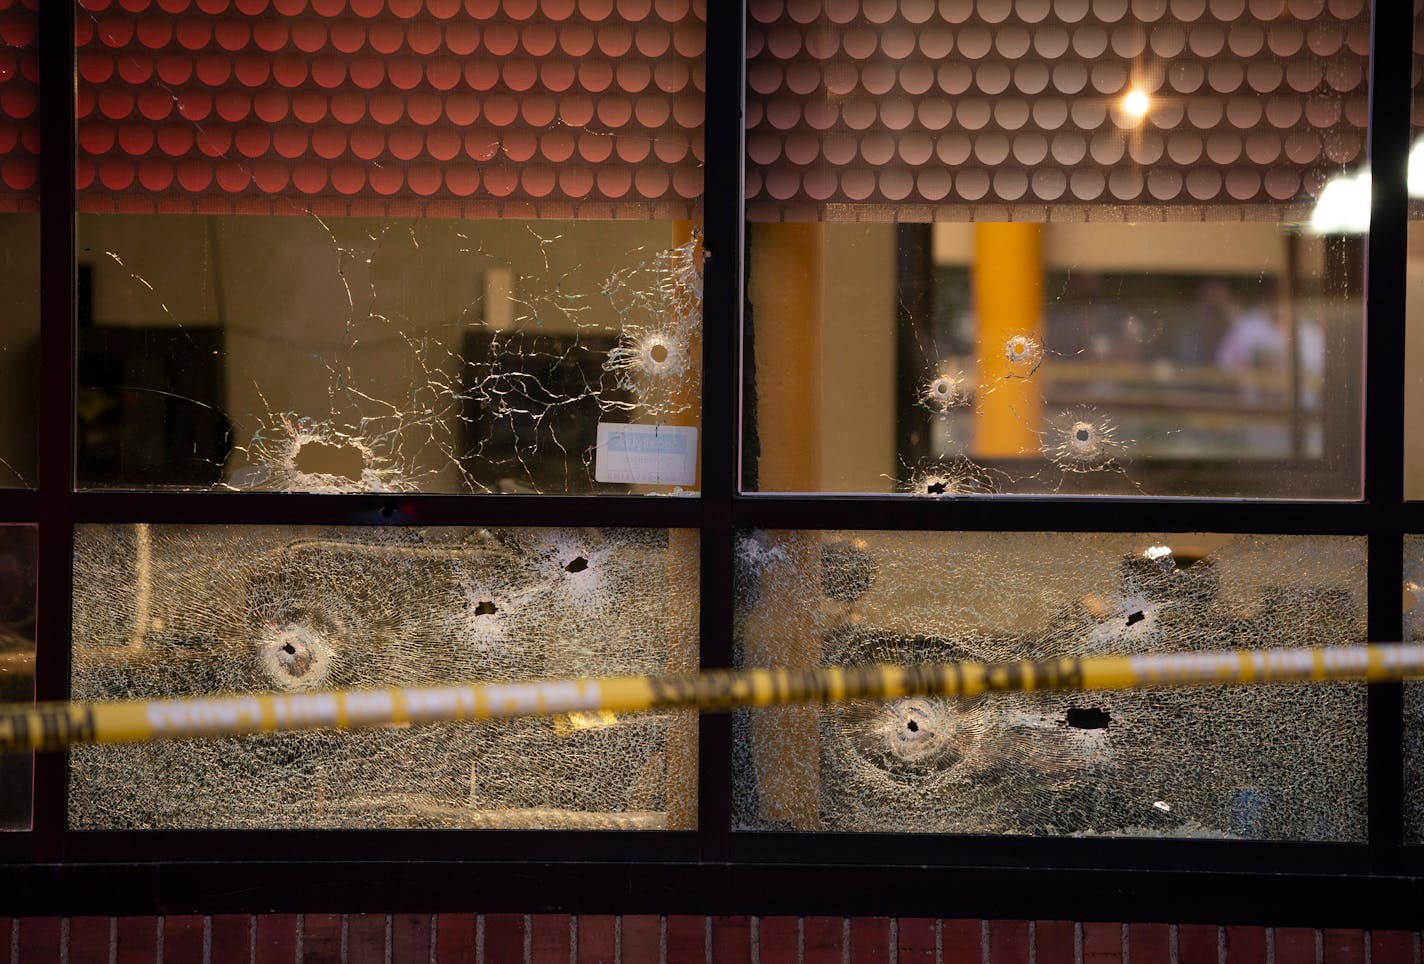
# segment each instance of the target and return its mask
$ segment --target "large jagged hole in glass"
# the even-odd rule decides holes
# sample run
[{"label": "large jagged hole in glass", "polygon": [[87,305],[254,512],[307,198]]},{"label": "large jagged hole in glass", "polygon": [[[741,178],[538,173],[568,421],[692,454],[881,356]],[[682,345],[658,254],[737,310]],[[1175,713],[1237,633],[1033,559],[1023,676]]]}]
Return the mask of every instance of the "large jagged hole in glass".
[{"label": "large jagged hole in glass", "polygon": [[238,490],[514,492],[626,491],[627,486],[596,482],[595,439],[599,422],[696,425],[700,409],[701,233],[689,222],[556,222],[165,215],[85,215],[80,220],[81,272],[79,480],[85,486],[173,486]]},{"label": "large jagged hole in glass", "polygon": [[[740,828],[988,834],[1167,836],[1357,841],[1365,836],[1365,688],[1355,683],[1322,686],[1226,687],[1091,693],[1000,694],[960,701],[931,697],[741,712],[734,723],[734,824]],[[1364,542],[1342,537],[753,531],[739,536],[736,641],[738,664],[802,666],[995,660],[1354,643],[1365,641]]]},{"label": "large jagged hole in glass", "polygon": [[[697,668],[696,534],[680,530],[496,529],[357,529],[86,525],[76,531],[72,691],[75,699],[145,698],[257,691],[309,691],[490,680],[686,672]],[[330,731],[75,749],[70,756],[69,824],[76,829],[377,827],[684,828],[695,825],[696,715],[668,713],[627,717],[593,714],[472,725],[450,724],[344,733]]]}]

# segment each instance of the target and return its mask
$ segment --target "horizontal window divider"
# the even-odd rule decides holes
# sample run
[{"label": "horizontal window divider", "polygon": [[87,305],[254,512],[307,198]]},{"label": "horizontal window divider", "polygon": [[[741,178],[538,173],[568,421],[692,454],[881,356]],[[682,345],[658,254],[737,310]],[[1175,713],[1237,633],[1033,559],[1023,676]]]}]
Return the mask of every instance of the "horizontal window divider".
[{"label": "horizontal window divider", "polygon": [[1209,531],[1228,533],[1363,535],[1382,526],[1381,514],[1360,502],[1214,500],[1160,497],[1042,496],[1005,495],[956,499],[928,499],[899,496],[842,496],[759,494],[736,497],[733,518],[737,528],[800,529],[865,529],[967,531],[1185,532]]},{"label": "horizontal window divider", "polygon": [[1062,836],[982,835],[876,832],[733,832],[733,860],[755,863],[805,862],[823,858],[849,864],[918,864],[949,867],[1059,868],[1071,870],[1227,872],[1312,873],[1363,875],[1371,873],[1371,847],[1366,843],[1311,842],[1305,841],[1109,836],[1073,837]]},{"label": "horizontal window divider", "polygon": [[75,523],[124,522],[224,524],[377,526],[381,525],[588,526],[695,528],[702,526],[704,508],[697,497],[436,494],[294,493],[129,491],[121,492],[76,492],[70,497],[71,517]]},{"label": "horizontal window divider", "polygon": [[363,861],[423,862],[434,867],[445,861],[551,861],[577,855],[582,861],[696,861],[698,838],[696,830],[511,830],[503,829],[383,830],[304,829],[274,830],[197,830],[67,831],[64,835],[65,861],[80,866],[112,862],[160,861],[183,865],[215,861],[234,862],[304,860],[316,862],[347,861],[357,853]]},{"label": "horizontal window divider", "polygon": [[38,492],[31,490],[0,490],[0,523],[33,523],[38,521],[40,500]]},{"label": "horizontal window divider", "polygon": [[[728,817],[732,811],[733,759],[733,740],[730,715],[725,713],[704,714],[700,716],[698,728],[698,806],[701,816],[699,832],[699,857],[705,861],[723,861],[729,859],[731,843],[729,835]],[[709,667],[704,654],[703,667]]]},{"label": "horizontal window divider", "polygon": [[29,860],[32,854],[33,838],[32,832],[28,829],[24,830],[5,831],[0,834],[0,864]]},{"label": "horizontal window divider", "polygon": [[870,916],[1148,921],[1397,928],[1417,926],[1424,882],[1401,877],[1358,877],[1341,888],[1339,876],[1261,872],[1207,874],[1177,870],[1146,874],[1137,871],[985,867],[859,866],[833,863],[824,849],[813,864],[641,863],[453,860],[439,863],[391,861],[184,863],[133,863],[90,865],[34,865],[0,868],[0,887],[9,897],[7,913],[19,915],[109,916],[141,913],[362,912],[531,912]]},{"label": "horizontal window divider", "polygon": [[1395,514],[1399,527],[1405,532],[1416,533],[1424,533],[1424,502],[1403,502]]}]

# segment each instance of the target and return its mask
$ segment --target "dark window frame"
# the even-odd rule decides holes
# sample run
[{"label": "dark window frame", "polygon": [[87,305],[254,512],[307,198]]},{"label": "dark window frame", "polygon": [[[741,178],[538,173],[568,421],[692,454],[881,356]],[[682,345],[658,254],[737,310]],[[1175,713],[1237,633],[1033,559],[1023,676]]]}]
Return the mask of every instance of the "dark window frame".
[{"label": "dark window frame", "polygon": [[[730,832],[731,728],[727,715],[704,715],[699,733],[699,830],[674,832],[352,831],[75,832],[64,829],[66,755],[41,753],[35,764],[33,830],[0,836],[0,886],[11,914],[288,911],[426,910],[873,914],[1417,926],[1424,921],[1424,849],[1402,840],[1402,686],[1371,686],[1368,701],[1369,841],[1362,844]],[[42,125],[40,486],[36,491],[0,491],[0,522],[39,524],[37,695],[41,700],[67,697],[73,526],[84,522],[371,525],[657,525],[700,529],[701,664],[731,665],[733,534],[748,527],[1132,532],[1150,530],[1362,535],[1368,538],[1368,636],[1381,641],[1401,639],[1402,536],[1424,531],[1424,504],[1403,501],[1403,334],[1413,20],[1410,4],[1377,2],[1371,37],[1369,153],[1375,175],[1365,314],[1381,320],[1366,346],[1363,501],[1354,502],[1038,497],[929,501],[887,497],[744,495],[738,489],[743,264],[744,12],[740,3],[708,0],[706,218],[702,497],[676,501],[619,496],[341,495],[74,491],[72,487],[75,389],[74,4],[55,0],[39,11]]]}]

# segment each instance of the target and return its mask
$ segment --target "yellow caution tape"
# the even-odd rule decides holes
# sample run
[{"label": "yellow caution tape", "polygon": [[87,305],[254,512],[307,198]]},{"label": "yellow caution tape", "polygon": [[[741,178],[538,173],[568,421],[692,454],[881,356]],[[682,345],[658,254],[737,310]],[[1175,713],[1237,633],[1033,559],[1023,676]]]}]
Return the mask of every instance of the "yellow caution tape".
[{"label": "yellow caution tape", "polygon": [[54,750],[77,744],[109,744],[330,728],[353,729],[452,721],[549,716],[597,722],[622,714],[682,707],[710,711],[781,704],[869,699],[884,700],[913,695],[972,696],[992,691],[1101,690],[1197,685],[1302,682],[1333,680],[1391,681],[1424,674],[1424,644],[1379,644],[1323,648],[1291,648],[1056,659],[1032,662],[841,666],[799,669],[754,669],[659,677],[638,676],[298,693],[220,695],[211,697],[110,702],[62,702],[0,706],[0,752]]}]

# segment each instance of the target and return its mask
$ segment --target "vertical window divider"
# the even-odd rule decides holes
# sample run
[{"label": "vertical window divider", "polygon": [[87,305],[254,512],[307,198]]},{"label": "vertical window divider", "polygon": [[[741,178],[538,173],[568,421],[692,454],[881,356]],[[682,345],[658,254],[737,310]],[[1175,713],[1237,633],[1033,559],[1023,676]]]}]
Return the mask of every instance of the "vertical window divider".
[{"label": "vertical window divider", "polygon": [[[1368,157],[1372,173],[1372,206],[1366,256],[1365,325],[1364,496],[1368,506],[1368,638],[1372,641],[1398,641],[1403,635],[1401,596],[1403,517],[1403,394],[1405,374],[1405,253],[1407,249],[1407,165],[1411,114],[1413,5],[1376,1],[1372,18],[1369,92]],[[1368,830],[1373,870],[1393,870],[1402,856],[1403,762],[1402,685],[1397,683],[1369,687],[1367,738]]]},{"label": "vertical window divider", "polygon": [[[76,55],[74,40],[75,10],[74,0],[50,0],[39,5],[38,32],[42,158],[39,183],[41,208],[40,257],[41,312],[40,363],[38,589],[35,676],[37,700],[63,700],[68,696],[71,585],[72,577],[75,392],[75,315],[77,278],[75,273]],[[37,753],[34,770],[32,842],[34,860],[52,863],[61,857],[66,805],[67,753]]]},{"label": "vertical window divider", "polygon": [[[732,666],[734,531],[733,504],[736,494],[739,412],[741,395],[739,353],[742,297],[745,29],[745,3],[739,1],[707,3],[706,143],[704,177],[704,277],[702,461],[701,481],[702,525],[700,544],[700,660],[703,669]],[[729,857],[731,805],[731,718],[729,714],[702,715],[699,728],[698,798],[699,852],[703,862],[725,862]]]}]

